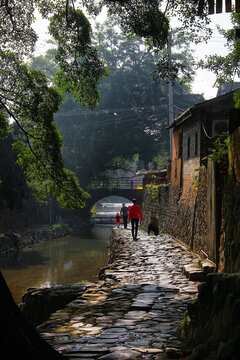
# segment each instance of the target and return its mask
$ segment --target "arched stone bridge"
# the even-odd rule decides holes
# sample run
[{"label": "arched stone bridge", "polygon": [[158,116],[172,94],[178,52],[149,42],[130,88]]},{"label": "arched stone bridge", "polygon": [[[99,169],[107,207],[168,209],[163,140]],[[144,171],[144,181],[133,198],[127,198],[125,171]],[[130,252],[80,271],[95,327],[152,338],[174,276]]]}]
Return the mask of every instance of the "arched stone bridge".
[{"label": "arched stone bridge", "polygon": [[84,209],[86,214],[89,214],[92,208],[96,202],[106,197],[115,196],[120,196],[125,198],[131,201],[134,197],[136,199],[138,204],[141,205],[143,200],[142,177],[138,180],[133,180],[123,179],[117,180],[113,179],[108,181],[109,182],[103,181],[95,182],[91,184],[91,188],[87,190],[91,196],[87,201]]}]

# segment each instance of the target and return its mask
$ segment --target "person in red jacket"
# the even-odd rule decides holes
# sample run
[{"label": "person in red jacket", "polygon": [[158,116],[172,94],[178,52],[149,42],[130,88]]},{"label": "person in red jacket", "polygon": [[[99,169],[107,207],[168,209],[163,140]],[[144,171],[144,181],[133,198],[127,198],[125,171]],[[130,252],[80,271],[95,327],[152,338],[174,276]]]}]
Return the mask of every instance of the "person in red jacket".
[{"label": "person in red jacket", "polygon": [[132,235],[134,240],[137,240],[137,236],[139,219],[141,217],[142,220],[144,220],[143,216],[142,215],[141,209],[139,205],[137,205],[136,200],[137,199],[134,199],[132,200],[133,204],[134,205],[130,206],[128,215],[129,217],[129,221],[131,221],[132,229]]},{"label": "person in red jacket", "polygon": [[120,217],[119,213],[117,213],[115,219],[115,224],[116,222],[118,229],[121,222],[121,215]]}]

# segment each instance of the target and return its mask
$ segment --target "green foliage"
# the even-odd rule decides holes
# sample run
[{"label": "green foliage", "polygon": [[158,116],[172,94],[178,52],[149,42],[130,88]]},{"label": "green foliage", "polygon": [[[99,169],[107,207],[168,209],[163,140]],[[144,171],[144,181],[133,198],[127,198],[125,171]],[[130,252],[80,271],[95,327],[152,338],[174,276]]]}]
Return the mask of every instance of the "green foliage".
[{"label": "green foliage", "polygon": [[[178,9],[185,20],[194,8],[195,2],[170,1],[165,11],[160,10],[163,2],[159,0],[132,0],[126,3],[118,2],[83,0],[76,2],[65,0],[13,0],[0,2],[0,60],[1,64],[0,75],[0,137],[8,131],[10,119],[16,123],[20,133],[14,148],[18,153],[18,162],[24,170],[28,184],[34,188],[37,199],[43,202],[49,194],[53,193],[62,205],[70,208],[83,206],[87,195],[80,187],[76,177],[65,169],[61,156],[62,139],[53,123],[53,115],[59,108],[65,94],[70,92],[79,104],[93,108],[99,102],[99,90],[108,89],[101,105],[112,109],[119,106],[127,111],[122,117],[118,116],[119,122],[115,121],[115,128],[94,124],[94,128],[87,127],[86,135],[81,144],[82,158],[92,170],[99,160],[95,173],[101,173],[112,160],[118,156],[127,159],[136,153],[140,153],[146,163],[150,159],[159,139],[159,127],[156,123],[159,115],[157,98],[161,98],[163,91],[158,92],[150,84],[154,55],[140,52],[142,44],[135,42],[133,35],[137,34],[145,39],[149,48],[159,49],[165,47],[168,33],[170,12]],[[110,48],[94,46],[91,40],[92,35],[90,23],[81,10],[84,6],[90,14],[97,15],[105,4],[110,14],[119,19],[122,27],[126,33],[132,37],[128,42],[119,40],[112,57]],[[29,69],[24,63],[34,52],[37,36],[32,26],[36,9],[44,19],[48,19],[50,23],[49,30],[56,44],[55,50],[44,59],[40,57],[35,62],[37,69],[47,70],[47,74],[37,70]],[[115,62],[111,79],[98,87],[100,80],[108,74],[100,58]],[[149,114],[139,108],[147,104],[154,105],[153,112]],[[191,26],[199,22],[195,12],[188,22]],[[85,176],[86,168],[81,165],[75,167],[80,175]],[[107,146],[109,150],[103,163],[102,157],[106,148],[106,138],[111,139]],[[123,134],[129,134],[120,140],[119,132],[120,126]],[[87,170],[86,178],[92,177],[92,171]],[[131,147],[124,146],[131,138]],[[132,118],[131,126],[124,121]],[[189,14],[185,17],[184,10],[189,9]],[[162,147],[166,145],[166,140],[162,138]],[[161,134],[165,125],[162,121],[161,126]],[[94,149],[89,151],[89,145],[94,145]],[[108,118],[113,120],[113,112]],[[70,152],[66,157],[71,158]],[[161,112],[165,116],[166,110]],[[54,65],[52,60],[54,55]]]},{"label": "green foliage", "polygon": [[[45,55],[35,56],[37,57],[31,56],[29,64],[29,68],[42,71],[46,76],[49,82],[53,81],[54,76],[59,69],[55,61],[56,49],[52,48],[46,51]],[[52,42],[50,43],[53,43],[53,47],[55,44]]]},{"label": "green foliage", "polygon": [[[220,85],[226,82],[234,82],[234,78],[240,76],[240,39],[236,35],[236,31],[240,26],[240,14],[232,11],[231,18],[233,26],[231,29],[227,30],[221,29],[218,25],[218,32],[224,36],[226,40],[226,45],[229,51],[227,55],[222,56],[217,54],[208,56],[206,60],[200,62],[200,66],[211,71],[215,74],[216,78],[216,84]],[[238,90],[234,96],[236,107],[240,108],[240,94]]]},{"label": "green foliage", "polygon": [[199,165],[194,171],[194,175],[193,177],[194,181],[192,183],[193,188],[196,190],[198,190],[199,175],[200,167]]},{"label": "green foliage", "polygon": [[195,64],[193,56],[193,52],[190,48],[191,36],[186,36],[182,37],[182,28],[177,28],[171,31],[171,37],[168,46],[171,46],[171,59],[170,57],[168,48],[162,49],[154,52],[158,55],[158,59],[156,64],[155,77],[156,81],[159,81],[159,78],[168,82],[169,78],[173,84],[177,82],[181,82],[181,83],[189,86],[193,79],[195,73],[193,69]]},{"label": "green foliage", "polygon": [[128,4],[120,2],[108,2],[108,8],[109,14],[116,16],[116,14],[119,18],[121,26],[125,34],[129,36],[136,34],[138,37],[142,37],[146,39],[147,43],[157,47],[162,47],[166,44],[169,28],[169,22],[167,18],[164,13],[160,10],[160,6],[161,1],[156,0],[146,1],[132,1],[134,0],[128,2]]},{"label": "green foliage", "polygon": [[159,154],[153,158],[153,163],[154,169],[159,170],[165,169],[167,167],[167,163],[168,159],[169,158],[167,152],[166,155],[163,155]]},{"label": "green foliage", "polygon": [[[68,1],[52,0],[24,0],[20,2],[14,0],[10,2],[4,0],[0,5],[0,60],[1,64],[0,75],[0,137],[4,136],[9,129],[9,120],[14,121],[19,130],[14,148],[18,153],[18,163],[25,172],[27,182],[34,190],[36,198],[43,203],[50,194],[54,194],[62,207],[75,208],[82,207],[88,196],[79,185],[78,180],[74,174],[64,168],[61,152],[63,141],[53,121],[54,114],[58,109],[63,99],[62,94],[66,91],[71,91],[78,101],[85,105],[92,107],[96,105],[99,97],[97,86],[98,82],[105,74],[104,66],[97,57],[97,51],[91,43],[91,29],[88,21],[81,11],[71,6]],[[44,67],[49,70],[47,76],[42,72],[35,69],[29,69],[24,62],[33,53],[37,38],[36,34],[32,27],[34,19],[34,12],[37,9],[43,17],[50,20],[50,33],[55,39],[57,45],[48,59],[38,58],[37,68]],[[54,69],[58,69],[57,75],[53,81]],[[55,55],[55,62],[53,67],[52,60]]]},{"label": "green foliage", "polygon": [[2,208],[7,207],[11,209],[15,207],[16,208],[22,208],[23,200],[27,197],[29,192],[26,186],[25,178],[23,172],[16,164],[16,154],[12,150],[12,143],[14,142],[13,138],[10,133],[6,138],[0,141],[0,199]]},{"label": "green foliage", "polygon": [[110,15],[117,19],[124,33],[129,37],[137,36],[143,39],[148,48],[160,54],[159,61],[157,65],[157,72],[161,78],[166,80],[170,78],[173,82],[182,75],[184,81],[189,81],[189,76],[192,76],[187,62],[177,56],[172,56],[171,62],[167,50],[168,36],[172,31],[170,28],[170,21],[172,17],[176,18],[181,22],[179,37],[182,42],[193,41],[197,43],[203,40],[206,41],[211,34],[211,30],[208,26],[210,22],[207,9],[207,2],[199,1],[199,5],[196,4],[196,0],[184,1],[171,0],[166,2],[162,0],[139,0],[117,1],[110,1],[104,0],[99,3],[106,6]]},{"label": "green foliage", "polygon": [[234,92],[233,97],[233,98],[235,105],[235,107],[239,109],[240,107],[240,90],[238,89]]},{"label": "green foliage", "polygon": [[115,1],[101,0],[99,5],[105,5],[108,9],[108,13],[118,18],[122,28],[128,36],[135,34],[140,37],[144,37],[148,45],[151,47],[163,48],[166,44],[169,31],[169,20],[172,16],[177,17],[182,24],[182,36],[186,36],[190,34],[193,40],[197,42],[204,36],[204,30],[206,30],[206,37],[208,34],[207,26],[210,21],[207,15],[207,2],[199,2],[199,6],[196,6],[196,0],[189,0],[185,1],[175,0],[166,1],[162,0],[141,0]]},{"label": "green foliage", "polygon": [[56,61],[60,68],[57,72],[54,78],[54,82],[58,85],[62,92],[72,93],[77,102],[81,103],[83,105],[88,105],[92,108],[96,106],[99,95],[96,85],[106,74],[103,65],[98,57],[97,51],[91,44],[91,27],[89,22],[82,12],[71,7],[68,7],[52,17],[49,28],[50,33],[57,42],[58,46],[55,57]]},{"label": "green foliage", "polygon": [[128,171],[130,167],[130,162],[119,156],[118,156],[114,158],[113,158],[110,163],[109,166],[110,167],[113,169],[120,169],[124,171]]},{"label": "green foliage", "polygon": [[58,228],[63,229],[68,235],[70,232],[70,230],[67,224],[60,218],[58,223],[53,225],[54,228]]},{"label": "green foliage", "polygon": [[6,137],[9,129],[8,124],[7,118],[5,114],[1,112],[0,113],[0,139],[2,139]]},{"label": "green foliage", "polygon": [[[153,74],[158,57],[154,52],[147,51],[142,40],[136,37],[128,39],[121,34],[114,18],[110,18],[105,23],[96,25],[97,30],[94,34],[94,43],[101,57],[109,69],[109,75],[99,86],[101,97],[99,107],[93,112],[88,112],[77,106],[69,99],[62,105],[60,114],[56,119],[57,124],[61,131],[64,138],[63,156],[66,165],[75,172],[86,187],[92,179],[97,179],[116,176],[126,176],[125,172],[134,161],[137,169],[145,167],[157,156],[167,157],[169,146],[169,133],[165,128],[168,124],[168,84],[160,80],[157,86],[153,78]],[[174,89],[174,103],[180,107],[186,108],[204,98],[200,96],[189,94],[189,88],[176,81]],[[138,159],[133,155],[138,154]],[[176,43],[180,45],[178,38]]]},{"label": "green foliage", "polygon": [[151,196],[153,200],[157,201],[159,197],[160,191],[161,188],[167,186],[164,184],[155,185],[153,184],[147,184],[145,187],[147,191],[151,193]]},{"label": "green foliage", "polygon": [[90,212],[90,216],[91,218],[95,218],[96,214],[96,205],[95,205],[91,208]]},{"label": "green foliage", "polygon": [[228,147],[230,140],[230,138],[225,136],[219,136],[214,142],[214,147],[209,149],[209,151],[212,153],[208,156],[212,159],[217,162],[219,162],[228,152]]}]

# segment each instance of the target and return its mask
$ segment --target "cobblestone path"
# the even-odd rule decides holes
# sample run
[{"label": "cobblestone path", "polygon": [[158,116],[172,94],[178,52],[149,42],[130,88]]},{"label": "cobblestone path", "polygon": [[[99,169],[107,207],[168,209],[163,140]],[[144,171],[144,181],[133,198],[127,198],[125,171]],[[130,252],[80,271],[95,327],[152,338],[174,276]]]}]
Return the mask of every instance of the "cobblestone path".
[{"label": "cobblestone path", "polygon": [[181,272],[183,266],[193,261],[197,257],[168,235],[163,235],[147,237],[146,233],[140,232],[138,241],[132,241],[129,230],[115,229],[114,233],[118,254],[110,268],[106,268],[104,274],[104,280],[91,284],[83,295],[52,315],[50,319],[39,327],[40,334],[56,349],[69,359],[91,360],[96,359],[106,360],[111,359],[156,359],[160,360],[172,358],[181,359],[185,356],[181,353],[181,344],[177,337],[177,329],[183,320],[187,305],[197,294],[197,283],[187,280]]}]

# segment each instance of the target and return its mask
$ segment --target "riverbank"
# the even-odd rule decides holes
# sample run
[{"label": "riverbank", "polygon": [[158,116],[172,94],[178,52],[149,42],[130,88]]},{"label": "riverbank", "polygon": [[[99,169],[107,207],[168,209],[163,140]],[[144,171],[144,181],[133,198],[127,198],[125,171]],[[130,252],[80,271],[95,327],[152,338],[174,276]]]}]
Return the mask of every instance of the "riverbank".
[{"label": "riverbank", "polygon": [[76,236],[77,235],[84,230],[90,229],[92,225],[89,220],[83,219],[73,219],[67,224],[61,221],[57,224],[52,225],[44,225],[36,226],[28,228],[23,231],[12,232],[5,234],[0,234],[0,256],[15,253],[27,248],[31,247],[35,244],[46,241],[56,238],[61,237],[68,235]]},{"label": "riverbank", "polygon": [[43,226],[38,226],[30,229],[26,229],[25,231],[18,233],[13,232],[8,234],[0,234],[0,256],[9,254],[17,252],[26,248],[28,248],[37,243],[45,241],[58,237],[66,236],[69,232],[69,229],[67,227],[42,225]]},{"label": "riverbank", "polygon": [[129,230],[119,229],[114,229],[109,245],[109,263],[100,272],[100,281],[90,285],[83,293],[63,309],[53,313],[47,321],[38,327],[38,331],[49,343],[66,357],[71,359],[133,359],[158,359],[177,358],[182,359],[187,355],[182,352],[182,347],[177,335],[177,331],[183,319],[187,306],[198,294],[197,283],[187,280],[182,273],[182,268],[196,259],[196,255],[189,252],[187,248],[177,242],[170,236],[163,234],[156,237],[148,237],[146,233],[140,232],[138,241],[132,241]]}]

